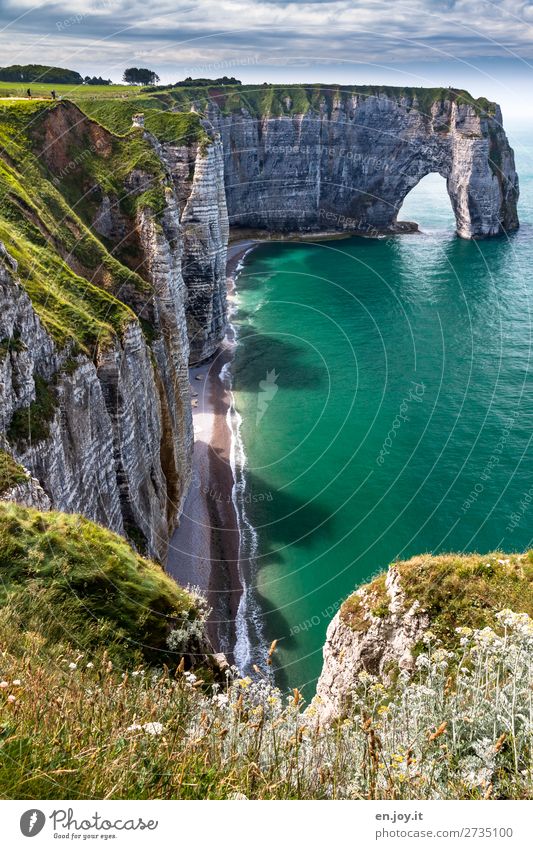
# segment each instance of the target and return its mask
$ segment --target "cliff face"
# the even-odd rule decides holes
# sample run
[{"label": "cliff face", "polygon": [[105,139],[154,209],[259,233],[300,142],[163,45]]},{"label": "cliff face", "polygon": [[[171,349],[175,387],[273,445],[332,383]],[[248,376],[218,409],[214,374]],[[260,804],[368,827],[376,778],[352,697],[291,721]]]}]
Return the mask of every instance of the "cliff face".
[{"label": "cliff face", "polygon": [[345,602],[328,627],[323,653],[324,663],[317,687],[317,707],[322,719],[329,720],[344,713],[350,703],[350,695],[358,684],[361,673],[368,673],[386,683],[395,679],[399,671],[413,672],[418,651],[459,648],[460,632],[472,633],[472,629],[493,628],[496,624],[496,614],[505,607],[530,616],[533,612],[533,594],[532,575],[533,553],[507,555],[497,552],[486,555],[461,555],[423,556],[392,564],[386,572],[361,587]]},{"label": "cliff face", "polygon": [[[205,139],[202,149],[197,142],[175,146],[187,166],[187,173],[169,172],[171,150],[140,130],[123,151],[123,144],[69,105],[37,117],[42,132],[27,145],[37,157],[29,160],[30,175],[39,181],[39,205],[21,210],[23,191],[13,197],[14,222],[1,231],[10,249],[0,243],[0,429],[10,453],[36,480],[37,489],[22,483],[4,493],[3,498],[80,513],[133,540],[141,550],[163,561],[190,480],[193,436],[188,377],[189,346],[187,313],[205,328],[194,344],[198,360],[212,354],[224,331],[223,289],[227,227],[220,175],[220,148]],[[134,166],[117,175],[117,166],[132,152]],[[85,224],[101,235],[106,247],[85,231]],[[41,268],[40,237],[45,234],[42,251],[49,274]],[[24,239],[28,220],[35,231],[28,244]],[[75,144],[79,147],[78,158],[65,152]],[[58,224],[58,206],[65,215]]]},{"label": "cliff face", "polygon": [[226,257],[229,227],[224,186],[224,167],[221,141],[218,133],[205,149],[176,145],[170,142],[155,144],[169,171],[178,201],[182,235],[182,272],[185,285],[185,304],[191,363],[199,363],[212,355],[225,332],[226,316]]},{"label": "cliff face", "polygon": [[446,180],[450,201],[456,218],[458,235],[465,238],[492,236],[518,227],[517,211],[518,184],[513,155],[502,126],[500,107],[440,93],[432,100],[427,93],[403,93],[399,90],[379,91],[372,95],[339,91],[328,98],[319,92],[302,104],[296,98],[303,98],[302,89],[280,98],[276,116],[272,116],[272,103],[265,114],[254,113],[244,92],[240,99],[240,108],[228,108],[215,99],[206,107],[210,118],[223,140],[226,193],[231,226],[283,232],[325,230],[395,231],[398,212],[408,192],[429,172],[439,172]]}]

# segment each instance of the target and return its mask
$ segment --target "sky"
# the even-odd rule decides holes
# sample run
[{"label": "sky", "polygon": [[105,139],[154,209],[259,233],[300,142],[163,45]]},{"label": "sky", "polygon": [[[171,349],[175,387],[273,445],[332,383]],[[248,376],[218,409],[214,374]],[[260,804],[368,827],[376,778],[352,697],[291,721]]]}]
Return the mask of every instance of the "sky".
[{"label": "sky", "polygon": [[0,0],[0,61],[2,65],[34,62],[57,65],[120,81],[124,68],[133,65],[152,68],[166,84],[190,76],[214,77],[222,75],[235,76],[247,83],[277,82],[376,83],[395,85],[447,85],[469,89],[474,96],[484,95],[499,102],[507,119],[533,118],[533,1],[441,0],[310,0],[281,2],[274,0],[62,0],[53,3],[28,0]]}]

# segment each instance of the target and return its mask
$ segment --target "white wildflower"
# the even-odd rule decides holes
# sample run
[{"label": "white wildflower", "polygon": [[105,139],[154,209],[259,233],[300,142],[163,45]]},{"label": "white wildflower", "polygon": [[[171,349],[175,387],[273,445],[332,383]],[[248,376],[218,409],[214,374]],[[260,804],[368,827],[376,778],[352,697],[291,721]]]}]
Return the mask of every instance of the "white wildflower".
[{"label": "white wildflower", "polygon": [[161,734],[163,730],[163,725],[159,722],[148,722],[142,726],[144,731],[149,734],[155,736]]}]

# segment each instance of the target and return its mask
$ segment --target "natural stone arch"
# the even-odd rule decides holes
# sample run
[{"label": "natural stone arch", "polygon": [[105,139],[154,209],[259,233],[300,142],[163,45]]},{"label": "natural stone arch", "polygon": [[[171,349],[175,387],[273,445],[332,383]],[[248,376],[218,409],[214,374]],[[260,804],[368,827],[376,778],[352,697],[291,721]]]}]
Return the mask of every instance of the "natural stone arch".
[{"label": "natural stone arch", "polygon": [[425,230],[430,229],[449,230],[456,227],[455,215],[448,192],[445,178],[437,172],[431,172],[419,180],[417,184],[406,194],[397,213],[398,222],[402,223],[407,222],[416,224],[418,228]]},{"label": "natural stone arch", "polygon": [[406,195],[426,174],[436,171],[445,177],[459,236],[466,238],[489,236],[515,229],[518,225],[517,211],[518,183],[512,151],[502,127],[499,106],[482,101],[468,102],[451,94],[420,105],[420,91],[408,94],[398,89],[363,97],[343,90],[331,106],[311,104],[306,112],[274,117],[252,115],[244,108],[227,114],[212,103],[209,115],[222,137],[224,152],[225,186],[231,226],[283,232],[336,230],[369,232],[397,230],[397,213]]}]

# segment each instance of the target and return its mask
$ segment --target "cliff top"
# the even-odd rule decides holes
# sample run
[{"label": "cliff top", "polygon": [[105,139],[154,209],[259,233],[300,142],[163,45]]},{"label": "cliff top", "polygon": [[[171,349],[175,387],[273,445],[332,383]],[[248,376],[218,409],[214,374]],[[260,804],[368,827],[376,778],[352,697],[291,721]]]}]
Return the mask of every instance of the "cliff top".
[{"label": "cliff top", "polygon": [[[331,113],[335,102],[351,99],[384,98],[401,103],[408,109],[413,109],[428,115],[434,103],[456,102],[460,104],[469,104],[477,114],[494,115],[498,106],[484,97],[474,98],[467,90],[444,87],[419,87],[409,86],[307,83],[283,84],[246,84],[193,79],[188,84],[139,88],[122,85],[99,86],[65,85],[56,86],[57,93],[75,102],[91,116],[115,133],[126,134],[131,126],[131,116],[137,112],[148,112],[177,109],[185,115],[180,122],[159,125],[158,129],[169,135],[168,141],[201,139],[203,132],[196,116],[190,113],[191,106],[204,110],[211,103],[217,104],[224,114],[231,114],[245,109],[254,117],[294,115],[325,109]],[[0,97],[25,97],[26,86],[14,88],[8,83],[0,83]],[[49,85],[38,84],[31,89],[38,96],[49,97]],[[157,135],[156,129],[148,128]]]},{"label": "cliff top", "polygon": [[[498,552],[485,555],[471,554],[420,555],[409,560],[394,563],[390,566],[399,576],[404,608],[406,613],[416,601],[420,611],[428,614],[431,631],[448,645],[457,639],[455,629],[460,626],[472,628],[494,627],[496,623],[495,614],[504,607],[533,616],[533,550],[523,554],[505,554]],[[391,599],[386,587],[386,573],[381,573],[350,596],[341,607],[340,619],[354,631],[363,634],[370,628],[372,617],[383,619],[389,616]]]},{"label": "cliff top", "polygon": [[159,663],[176,659],[175,653],[169,651],[166,640],[172,624],[179,618],[196,616],[195,599],[167,576],[159,566],[137,554],[123,538],[77,515],[49,512],[42,513],[10,503],[0,503],[0,608],[3,616],[10,620],[12,629],[37,634],[43,647],[69,646],[78,652],[106,648],[110,656],[127,663],[140,656],[149,661]]},{"label": "cliff top", "polygon": [[335,102],[350,100],[354,97],[363,98],[386,98],[392,101],[400,102],[408,108],[416,109],[423,114],[429,114],[433,103],[456,102],[470,105],[477,113],[492,115],[496,112],[496,105],[485,98],[474,98],[465,90],[445,88],[401,87],[377,85],[352,85],[306,84],[278,85],[266,84],[260,85],[241,85],[173,87],[147,95],[151,99],[159,99],[164,105],[187,109],[193,102],[205,108],[209,102],[216,103],[225,115],[240,111],[243,107],[256,118],[269,115],[273,117],[319,111],[321,107],[331,113]]}]

